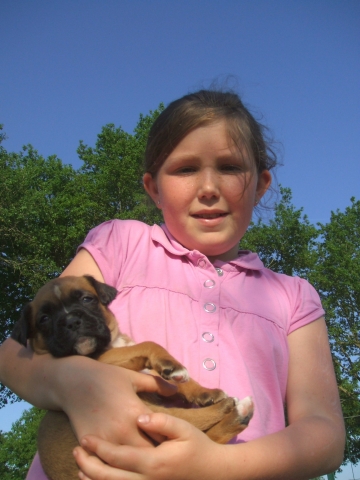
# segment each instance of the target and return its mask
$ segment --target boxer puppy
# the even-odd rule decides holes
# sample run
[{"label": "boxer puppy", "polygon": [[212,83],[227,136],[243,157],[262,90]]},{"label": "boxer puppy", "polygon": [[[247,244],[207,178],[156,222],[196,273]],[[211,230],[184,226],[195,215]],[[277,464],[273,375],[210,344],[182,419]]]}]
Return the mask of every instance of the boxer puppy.
[{"label": "boxer puppy", "polygon": [[[26,305],[11,335],[13,339],[26,346],[28,342],[36,354],[50,353],[55,357],[63,357],[71,355],[85,355],[106,363],[137,371],[149,369],[172,383],[176,383],[178,387],[177,394],[170,398],[175,399],[181,397],[189,406],[194,405],[204,408],[184,408],[166,407],[160,404],[166,401],[156,394],[140,393],[139,397],[155,412],[163,412],[184,419],[203,431],[213,440],[219,443],[225,443],[246,428],[253,414],[253,402],[249,396],[240,402],[234,398],[230,398],[221,390],[204,388],[189,377],[187,370],[164,349],[155,343],[149,342],[134,344],[129,337],[120,334],[116,320],[108,306],[118,293],[113,287],[97,281],[92,276],[70,277],[53,279],[40,289],[33,301]],[[78,467],[71,452],[78,443],[66,414],[62,412],[48,411],[40,425],[38,435],[38,449],[42,465],[47,476],[53,480],[77,480]]]}]

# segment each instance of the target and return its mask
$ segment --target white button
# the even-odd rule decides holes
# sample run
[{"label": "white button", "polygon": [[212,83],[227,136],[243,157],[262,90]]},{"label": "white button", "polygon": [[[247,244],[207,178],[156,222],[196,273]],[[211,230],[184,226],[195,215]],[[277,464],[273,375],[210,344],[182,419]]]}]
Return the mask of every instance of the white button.
[{"label": "white button", "polygon": [[210,343],[214,341],[214,335],[212,333],[208,332],[204,332],[202,335],[203,340],[207,343]]},{"label": "white button", "polygon": [[220,268],[216,268],[216,269],[218,276],[223,276],[223,270]]},{"label": "white button", "polygon": [[207,288],[213,288],[215,286],[215,282],[211,279],[209,279],[204,282],[204,287]]},{"label": "white button", "polygon": [[213,359],[209,358],[206,358],[203,362],[203,366],[206,370],[211,371],[215,369],[216,367],[216,363]]},{"label": "white button", "polygon": [[206,260],[204,258],[200,258],[197,263],[197,265],[201,268],[205,268],[206,264]]},{"label": "white button", "polygon": [[216,307],[215,304],[211,303],[205,303],[203,309],[204,307],[204,310],[208,313],[213,313],[216,311]]}]

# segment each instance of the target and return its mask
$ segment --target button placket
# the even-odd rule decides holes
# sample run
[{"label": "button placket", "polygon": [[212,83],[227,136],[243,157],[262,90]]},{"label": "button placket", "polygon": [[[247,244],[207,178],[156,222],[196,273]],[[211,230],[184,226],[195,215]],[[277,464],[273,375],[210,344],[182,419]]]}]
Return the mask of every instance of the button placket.
[{"label": "button placket", "polygon": [[201,319],[199,323],[199,334],[201,338],[199,353],[199,359],[201,363],[200,370],[200,376],[199,381],[207,382],[207,385],[212,388],[216,388],[219,383],[219,371],[218,364],[219,360],[218,343],[217,339],[218,335],[220,310],[219,306],[220,294],[220,286],[221,282],[219,278],[219,273],[212,268],[210,272],[208,268],[204,274],[202,284],[202,293],[200,301],[202,306],[202,310]]}]

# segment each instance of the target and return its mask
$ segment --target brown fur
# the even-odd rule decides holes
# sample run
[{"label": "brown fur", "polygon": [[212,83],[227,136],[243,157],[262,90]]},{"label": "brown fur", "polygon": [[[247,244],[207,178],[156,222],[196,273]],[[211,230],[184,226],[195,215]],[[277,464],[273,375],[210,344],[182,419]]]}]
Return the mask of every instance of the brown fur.
[{"label": "brown fur", "polygon": [[[74,354],[85,354],[93,357],[102,362],[137,371],[150,369],[167,380],[178,385],[178,393],[173,398],[182,398],[188,405],[196,405],[204,408],[179,408],[162,406],[158,395],[145,393],[138,395],[154,412],[163,412],[184,419],[203,431],[213,440],[219,443],[226,443],[237,434],[245,429],[253,413],[253,405],[250,399],[243,404],[239,404],[236,399],[230,398],[221,390],[204,388],[188,377],[187,370],[163,348],[152,342],[144,342],[136,345],[127,337],[119,333],[116,320],[107,306],[116,296],[116,290],[108,285],[98,282],[90,276],[82,277],[63,277],[51,281],[41,288],[33,301],[25,307],[20,319],[13,330],[12,337],[24,345],[29,341],[31,348],[38,354],[50,353],[58,357]],[[38,448],[42,465],[49,478],[53,480],[74,480],[78,478],[77,474],[78,468],[72,454],[72,450],[78,443],[65,413],[48,411],[39,427]],[[91,337],[103,329],[104,338],[94,344]],[[124,346],[111,348],[119,342]],[[57,336],[61,336],[61,341],[56,343]],[[74,350],[68,350],[74,342]]]}]

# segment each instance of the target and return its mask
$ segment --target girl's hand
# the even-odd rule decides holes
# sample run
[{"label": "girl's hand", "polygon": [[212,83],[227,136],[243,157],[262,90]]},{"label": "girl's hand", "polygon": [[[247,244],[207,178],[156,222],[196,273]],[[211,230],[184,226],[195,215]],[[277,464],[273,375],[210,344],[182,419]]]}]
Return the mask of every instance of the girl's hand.
[{"label": "girl's hand", "polygon": [[[136,392],[145,391],[155,391],[164,395],[169,395],[176,392],[176,388],[159,377],[138,373],[115,366],[108,365],[83,357],[70,357],[59,361],[58,376],[59,383],[62,387],[57,389],[61,396],[59,402],[62,408],[68,416],[78,439],[88,434],[96,435],[107,441],[117,444],[122,444],[142,446],[153,446],[152,442],[139,429],[137,425],[137,417],[151,412],[149,408],[137,397]],[[155,435],[155,440],[162,441],[163,437]]]},{"label": "girl's hand", "polygon": [[141,415],[137,420],[138,427],[152,437],[155,433],[168,439],[153,450],[146,447],[118,446],[94,436],[86,436],[80,441],[83,448],[77,447],[74,451],[74,456],[81,470],[78,477],[84,480],[99,480],[105,478],[111,480],[170,480],[177,480],[184,479],[189,480],[214,479],[219,480],[226,477],[226,448],[212,441],[203,433],[195,427],[184,421],[162,413],[154,413],[147,415]]}]

